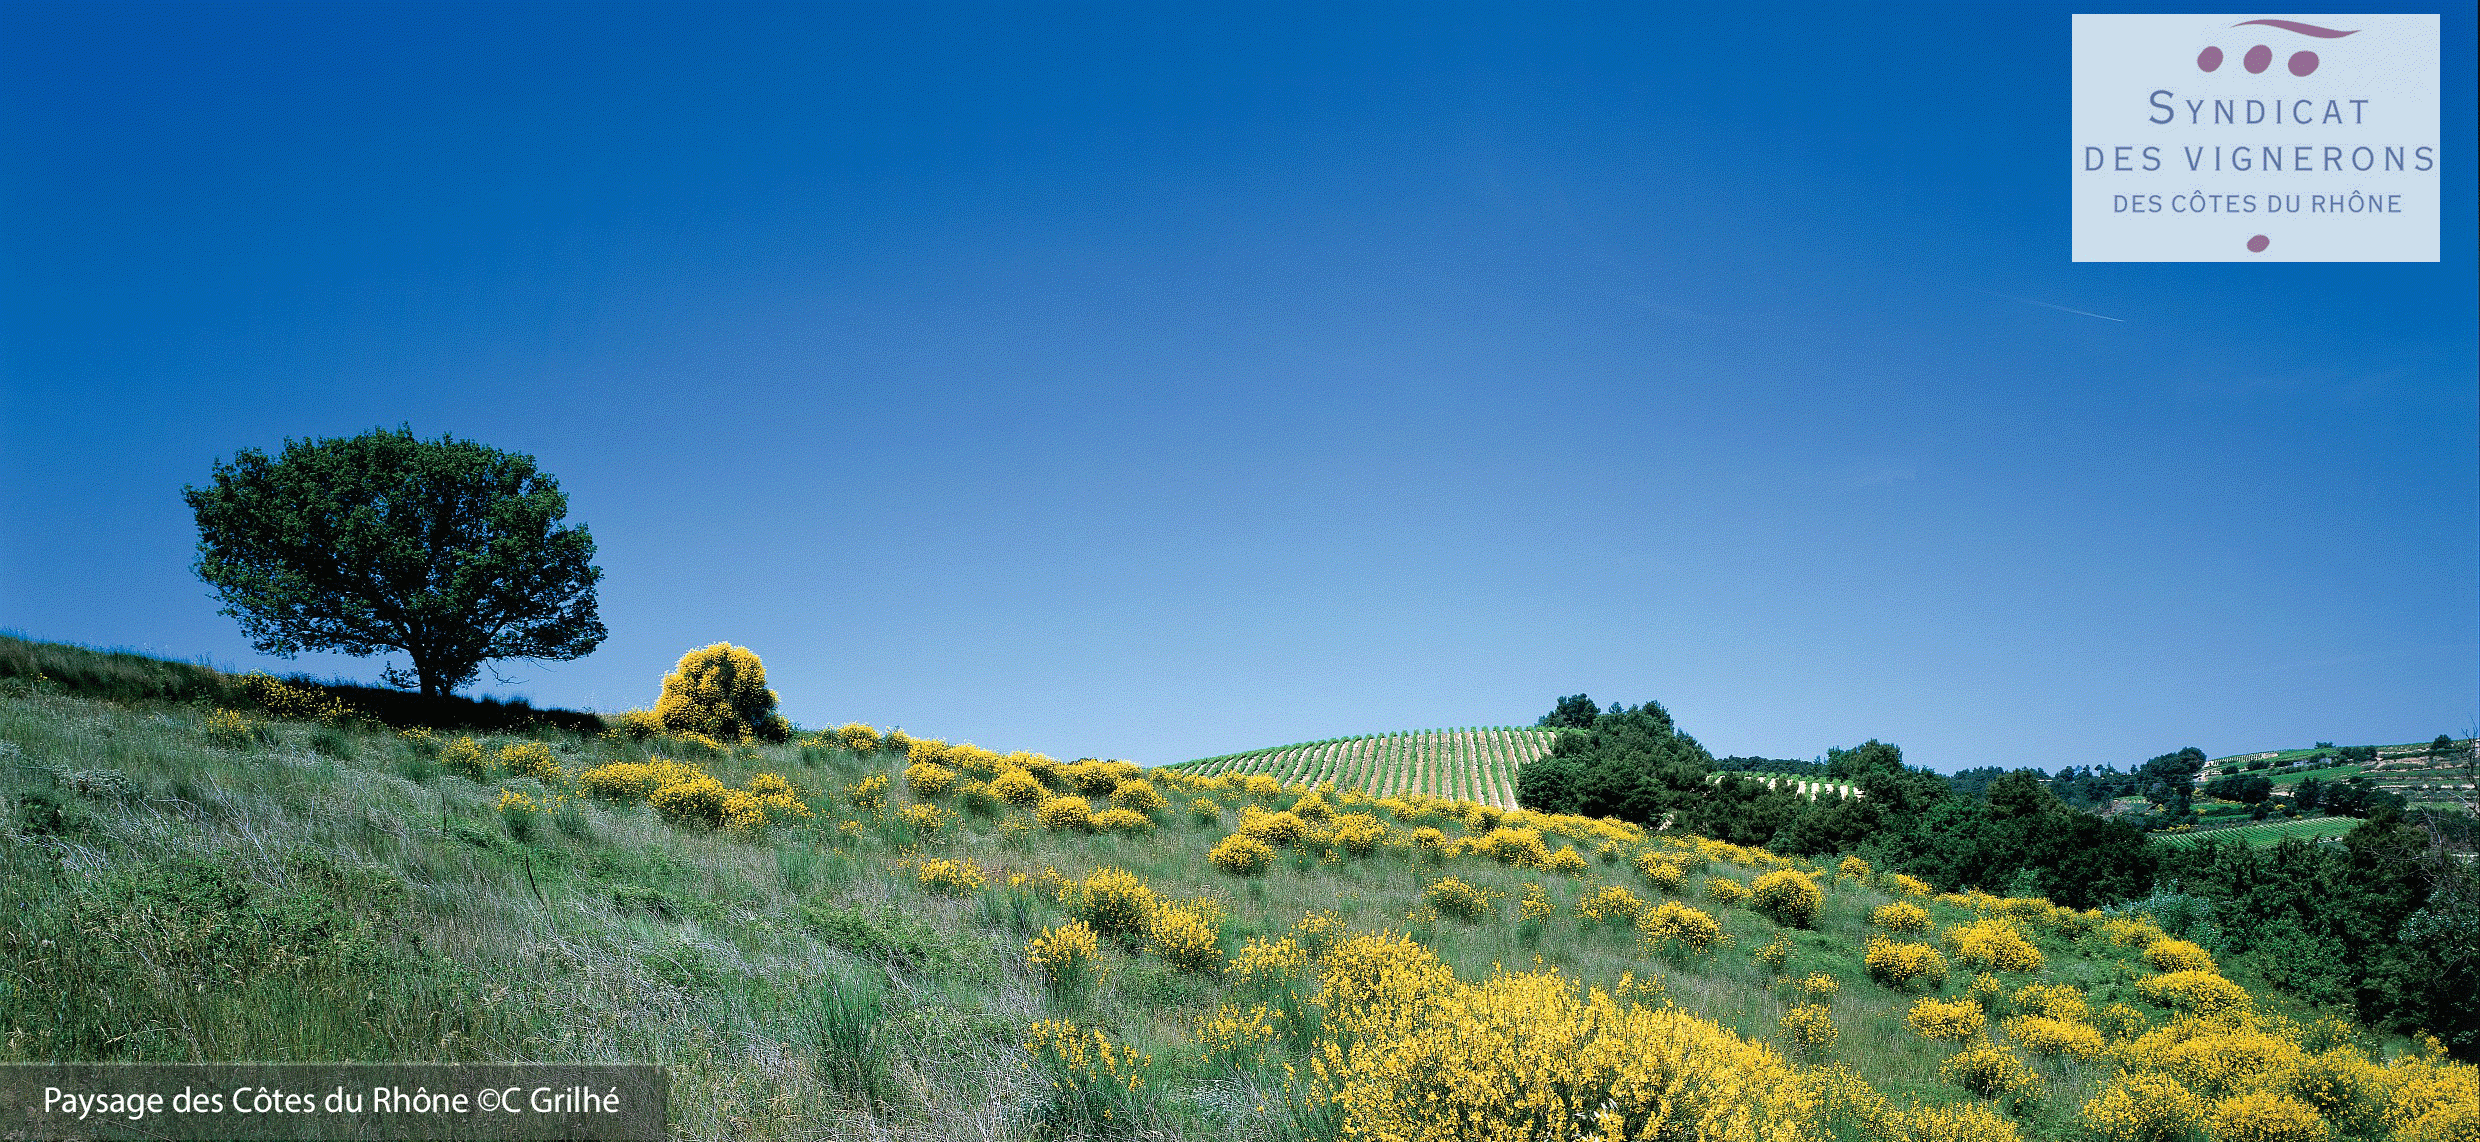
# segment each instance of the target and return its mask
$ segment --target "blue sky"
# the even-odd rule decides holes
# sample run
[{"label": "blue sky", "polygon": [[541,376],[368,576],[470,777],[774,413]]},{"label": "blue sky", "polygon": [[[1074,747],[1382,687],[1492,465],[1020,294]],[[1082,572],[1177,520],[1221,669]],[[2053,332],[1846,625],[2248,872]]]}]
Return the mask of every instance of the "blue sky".
[{"label": "blue sky", "polygon": [[196,537],[179,492],[238,449],[404,424],[534,454],[599,541],[608,642],[577,662],[506,665],[482,690],[610,711],[648,703],[682,651],[722,639],[756,648],[796,722],[862,721],[992,746],[1160,762],[1353,732],[1531,721],[1563,694],[1664,703],[1713,752],[1804,758],[1876,736],[1928,766],[2134,764],[2163,751],[2417,740],[2480,723],[2480,291],[2474,284],[2472,13],[2444,15],[2444,260],[2414,265],[2073,265],[2066,226],[2068,7],[2028,5],[1650,13],[1637,5],[58,5],[0,2],[0,626],[44,638],[372,680],[378,661],[258,658],[189,570]]}]

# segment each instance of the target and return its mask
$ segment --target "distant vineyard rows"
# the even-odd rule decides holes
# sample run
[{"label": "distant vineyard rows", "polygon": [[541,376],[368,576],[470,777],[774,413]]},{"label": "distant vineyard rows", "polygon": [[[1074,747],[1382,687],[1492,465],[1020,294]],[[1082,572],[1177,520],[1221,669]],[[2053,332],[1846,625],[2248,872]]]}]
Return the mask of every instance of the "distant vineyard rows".
[{"label": "distant vineyard rows", "polygon": [[1313,784],[1331,779],[1340,788],[1357,788],[1374,797],[1417,794],[1468,800],[1513,809],[1518,769],[1548,752],[1555,733],[1546,729],[1504,726],[1400,732],[1292,745],[1182,763],[1178,768],[1205,776],[1263,773],[1287,783]]}]

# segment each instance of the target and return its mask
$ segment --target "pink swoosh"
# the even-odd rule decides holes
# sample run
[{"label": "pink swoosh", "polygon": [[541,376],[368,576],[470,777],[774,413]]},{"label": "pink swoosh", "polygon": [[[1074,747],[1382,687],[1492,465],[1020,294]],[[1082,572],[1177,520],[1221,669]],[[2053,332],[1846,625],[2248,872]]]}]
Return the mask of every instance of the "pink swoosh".
[{"label": "pink swoosh", "polygon": [[2357,30],[2341,31],[2293,21],[2276,19],[2258,19],[2243,22],[2232,26],[2263,25],[2270,26],[2314,37],[2332,39],[2355,34]]}]

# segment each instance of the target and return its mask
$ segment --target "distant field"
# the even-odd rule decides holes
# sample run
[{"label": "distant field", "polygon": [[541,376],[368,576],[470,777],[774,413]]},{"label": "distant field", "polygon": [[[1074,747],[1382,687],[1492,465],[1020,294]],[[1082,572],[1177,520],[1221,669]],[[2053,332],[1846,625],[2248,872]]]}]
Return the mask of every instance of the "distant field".
[{"label": "distant field", "polygon": [[1411,793],[1469,800],[1514,809],[1516,775],[1521,766],[1547,753],[1555,734],[1549,729],[1504,726],[1409,731],[1296,744],[1180,763],[1169,767],[1210,777],[1230,773],[1264,773],[1286,783],[1313,784],[1331,779],[1340,788],[1356,788],[1374,797]]},{"label": "distant field", "polygon": [[2228,828],[2185,833],[2154,833],[2153,840],[2166,845],[2189,846],[2208,838],[2241,842],[2258,847],[2269,846],[2281,840],[2293,838],[2312,841],[2344,834],[2361,823],[2358,819],[2346,817],[2322,817],[2283,821],[2272,821]]},{"label": "distant field", "polygon": [[[1838,798],[1859,797],[1857,786],[1847,782],[1820,780],[1810,776],[1752,771],[1733,771],[1728,774],[1763,782],[1770,788],[1788,787],[1790,791],[1811,801],[1823,796]],[[1717,773],[1709,777],[1708,781],[1719,782],[1726,774]]]}]

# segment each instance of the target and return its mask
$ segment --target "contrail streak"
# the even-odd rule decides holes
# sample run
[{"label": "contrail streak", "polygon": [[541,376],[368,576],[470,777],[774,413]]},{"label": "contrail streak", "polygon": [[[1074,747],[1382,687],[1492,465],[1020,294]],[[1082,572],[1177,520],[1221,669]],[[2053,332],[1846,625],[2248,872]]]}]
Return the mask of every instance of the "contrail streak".
[{"label": "contrail streak", "polygon": [[2008,300],[2113,322],[2124,323],[2124,319],[2117,318],[2036,300],[1995,293],[1990,295]]}]

